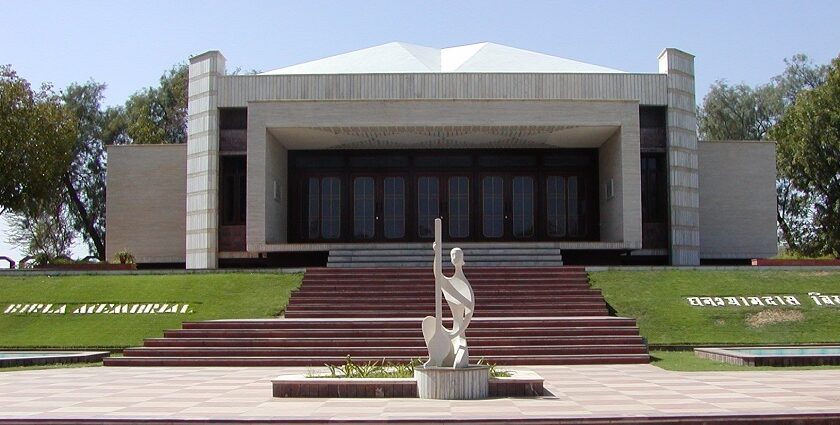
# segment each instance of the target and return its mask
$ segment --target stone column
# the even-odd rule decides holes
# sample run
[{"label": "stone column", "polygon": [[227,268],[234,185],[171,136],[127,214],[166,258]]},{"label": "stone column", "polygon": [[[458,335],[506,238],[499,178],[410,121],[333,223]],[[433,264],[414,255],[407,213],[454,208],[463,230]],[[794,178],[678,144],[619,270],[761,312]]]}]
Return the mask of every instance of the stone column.
[{"label": "stone column", "polygon": [[213,269],[217,267],[218,244],[219,142],[218,82],[220,76],[224,75],[225,59],[219,51],[210,51],[190,58],[189,75],[187,166],[186,214],[186,269]]},{"label": "stone column", "polygon": [[670,259],[671,265],[699,265],[699,188],[694,68],[694,56],[677,49],[667,48],[659,55],[659,72],[667,75],[668,108],[667,113],[667,158],[669,174],[669,219]]}]

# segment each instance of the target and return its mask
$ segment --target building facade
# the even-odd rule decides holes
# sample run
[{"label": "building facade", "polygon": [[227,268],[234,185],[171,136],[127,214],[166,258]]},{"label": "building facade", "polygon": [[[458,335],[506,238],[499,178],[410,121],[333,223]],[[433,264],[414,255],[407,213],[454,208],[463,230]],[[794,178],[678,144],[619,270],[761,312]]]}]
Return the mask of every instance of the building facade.
[{"label": "building facade", "polygon": [[[646,259],[677,265],[697,265],[702,260],[737,260],[775,255],[775,145],[767,142],[698,142],[696,135],[694,56],[676,49],[665,49],[659,56],[659,73],[629,73],[491,43],[440,49],[397,43],[388,44],[255,75],[226,75],[224,55],[214,50],[191,58],[189,88],[189,133],[187,146],[121,146],[109,148],[107,251],[130,249],[141,263],[170,263],[179,258],[191,269],[215,268],[222,264],[277,259],[286,264],[317,262],[318,255],[337,251],[428,246],[434,217],[445,219],[444,239],[466,247],[529,246],[560,252],[568,262],[631,262]],[[139,208],[167,210],[157,224],[136,226],[127,215]],[[139,184],[129,177],[156,169],[158,184]],[[171,242],[183,236],[181,247]],[[184,182],[182,191],[172,187]]]}]

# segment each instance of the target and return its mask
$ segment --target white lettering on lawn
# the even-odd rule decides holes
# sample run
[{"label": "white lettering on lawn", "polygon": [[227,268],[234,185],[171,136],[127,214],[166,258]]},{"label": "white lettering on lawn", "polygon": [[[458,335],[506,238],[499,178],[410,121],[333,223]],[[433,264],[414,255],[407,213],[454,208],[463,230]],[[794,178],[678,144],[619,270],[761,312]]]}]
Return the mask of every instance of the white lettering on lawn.
[{"label": "white lettering on lawn", "polygon": [[193,312],[188,303],[173,303],[175,304],[163,303],[121,304],[111,303],[73,304],[12,303],[3,308],[3,314],[8,315],[27,315],[50,314],[62,315],[67,314],[68,310],[73,314],[185,314],[189,314]]}]

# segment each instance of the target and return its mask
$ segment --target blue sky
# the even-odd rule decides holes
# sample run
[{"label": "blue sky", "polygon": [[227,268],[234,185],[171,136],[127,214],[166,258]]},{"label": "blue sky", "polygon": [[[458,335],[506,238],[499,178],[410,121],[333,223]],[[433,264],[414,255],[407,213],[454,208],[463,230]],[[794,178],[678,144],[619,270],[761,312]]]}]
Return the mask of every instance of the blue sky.
[{"label": "blue sky", "polygon": [[[106,104],[120,104],[137,89],[155,84],[163,71],[195,54],[214,49],[221,50],[228,60],[228,68],[268,70],[397,40],[437,48],[489,41],[633,72],[657,72],[657,56],[664,47],[676,47],[696,55],[698,103],[712,82],[720,78],[753,85],[764,83],[784,69],[783,59],[804,52],[818,63],[827,63],[840,53],[840,2],[836,1],[556,1],[243,1],[117,1],[27,1],[3,1],[3,25],[0,29],[0,63],[12,65],[20,75],[36,84],[48,81],[60,89],[73,82],[91,79],[108,84]],[[0,225],[0,255],[13,251],[5,244],[5,229]]]}]

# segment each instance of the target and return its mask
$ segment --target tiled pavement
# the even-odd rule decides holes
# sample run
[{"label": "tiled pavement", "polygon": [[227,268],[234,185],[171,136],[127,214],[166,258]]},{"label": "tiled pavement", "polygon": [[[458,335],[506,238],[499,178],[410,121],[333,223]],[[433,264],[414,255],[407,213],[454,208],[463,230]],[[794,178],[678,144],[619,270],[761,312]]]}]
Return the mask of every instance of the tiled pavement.
[{"label": "tiled pavement", "polygon": [[308,368],[224,368],[214,367],[142,368],[96,367],[0,372],[0,421],[17,418],[117,419],[134,418],[223,420],[330,419],[360,420],[401,419],[476,419],[577,418],[692,417],[712,415],[791,414],[831,412],[840,414],[840,370],[678,373],[665,371],[650,365],[598,365],[594,366],[542,366],[510,368],[533,370],[546,378],[546,387],[553,395],[537,398],[508,398],[477,401],[437,401],[410,399],[272,399],[270,379],[278,375],[306,373]]}]

